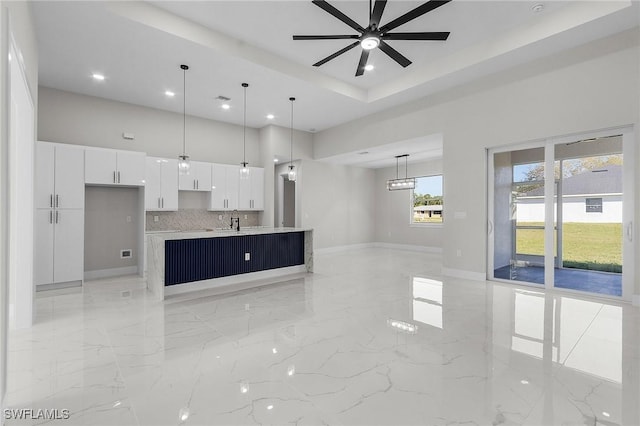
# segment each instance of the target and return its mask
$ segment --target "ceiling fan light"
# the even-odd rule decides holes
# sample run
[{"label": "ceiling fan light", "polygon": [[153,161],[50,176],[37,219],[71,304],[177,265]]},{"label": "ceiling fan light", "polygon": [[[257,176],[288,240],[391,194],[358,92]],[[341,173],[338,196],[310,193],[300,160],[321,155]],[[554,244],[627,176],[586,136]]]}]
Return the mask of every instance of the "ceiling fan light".
[{"label": "ceiling fan light", "polygon": [[371,35],[362,39],[360,44],[362,48],[366,50],[370,50],[374,49],[378,47],[380,43],[380,38],[376,36],[372,35]]}]

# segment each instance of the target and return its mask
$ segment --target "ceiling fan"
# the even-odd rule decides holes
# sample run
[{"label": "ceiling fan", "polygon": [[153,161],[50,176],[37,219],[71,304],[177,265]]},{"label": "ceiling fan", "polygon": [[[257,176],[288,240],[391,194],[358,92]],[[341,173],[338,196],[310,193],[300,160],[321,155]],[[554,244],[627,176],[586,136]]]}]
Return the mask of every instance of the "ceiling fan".
[{"label": "ceiling fan", "polygon": [[400,32],[394,33],[390,31],[439,7],[452,0],[431,0],[426,2],[401,16],[382,26],[379,26],[380,20],[387,2],[386,0],[375,0],[373,7],[369,6],[370,14],[369,24],[366,29],[324,0],[312,0],[314,4],[360,33],[356,35],[294,35],[292,40],[355,39],[355,42],[317,62],[312,65],[318,67],[360,45],[363,48],[355,76],[363,75],[370,51],[378,47],[387,55],[403,67],[408,67],[412,62],[384,41],[387,40],[415,40],[446,41],[450,32]]}]

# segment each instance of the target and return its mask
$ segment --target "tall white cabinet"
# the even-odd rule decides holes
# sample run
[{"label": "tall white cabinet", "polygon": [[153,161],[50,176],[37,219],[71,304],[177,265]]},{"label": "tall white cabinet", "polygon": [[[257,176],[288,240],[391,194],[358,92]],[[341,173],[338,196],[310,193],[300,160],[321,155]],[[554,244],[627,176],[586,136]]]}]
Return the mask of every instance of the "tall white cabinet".
[{"label": "tall white cabinet", "polygon": [[36,285],[50,284],[83,280],[84,267],[84,147],[44,142],[38,142],[36,146],[35,207],[35,230],[36,242],[34,252],[34,281]]},{"label": "tall white cabinet", "polygon": [[250,173],[248,179],[239,179],[239,196],[238,209],[243,211],[260,210],[264,210],[264,168],[250,167]]},{"label": "tall white cabinet", "polygon": [[145,167],[146,182],[145,187],[145,210],[150,211],[178,211],[178,189],[179,185],[178,168],[178,163],[176,159],[171,159],[152,157],[147,157]]}]

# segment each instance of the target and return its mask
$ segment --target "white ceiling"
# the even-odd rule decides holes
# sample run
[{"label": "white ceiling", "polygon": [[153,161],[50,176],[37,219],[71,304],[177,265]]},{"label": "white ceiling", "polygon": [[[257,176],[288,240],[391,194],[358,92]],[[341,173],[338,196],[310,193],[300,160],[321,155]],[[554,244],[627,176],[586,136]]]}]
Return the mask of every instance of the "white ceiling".
[{"label": "white ceiling", "polygon": [[[504,69],[631,28],[638,25],[638,2],[629,0],[587,1],[541,1],[546,8],[538,14],[530,8],[539,1],[517,0],[507,1],[455,0],[400,27],[395,31],[451,31],[447,42],[394,41],[388,43],[414,62],[406,70],[376,50],[369,56],[376,69],[359,78],[354,76],[360,52],[359,47],[318,68],[310,65],[347,45],[349,41],[292,41],[292,34],[352,34],[351,29],[307,0],[269,1],[184,1],[171,2],[74,2],[43,1],[32,3],[39,46],[39,77],[41,85],[170,111],[182,112],[182,62],[192,67],[187,74],[186,106],[188,114],[238,124],[242,123],[242,81],[250,84],[247,94],[247,125],[259,128],[271,123],[288,127],[290,120],[290,96],[296,96],[294,127],[307,131],[321,130],[405,103]],[[362,25],[366,25],[368,0],[329,1]],[[389,0],[381,22],[387,22],[424,2]],[[230,110],[224,111],[215,99],[219,94],[232,98]],[[90,76],[95,72],[105,73],[106,81],[96,83]],[[170,100],[164,94],[165,90],[173,90],[177,95]],[[271,122],[266,117],[269,112],[276,116]]]}]

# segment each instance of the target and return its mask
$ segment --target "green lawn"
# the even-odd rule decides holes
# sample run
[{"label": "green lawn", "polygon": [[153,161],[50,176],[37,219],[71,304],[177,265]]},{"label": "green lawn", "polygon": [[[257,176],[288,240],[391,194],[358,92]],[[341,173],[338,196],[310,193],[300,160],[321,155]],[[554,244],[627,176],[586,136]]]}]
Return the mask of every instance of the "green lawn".
[{"label": "green lawn", "polygon": [[[564,223],[563,252],[563,266],[568,267],[615,272],[622,272],[622,225],[618,223]],[[522,254],[529,254],[544,255],[544,230],[519,229],[517,233],[517,253]],[[543,225],[540,223],[522,223],[518,225]]]}]

